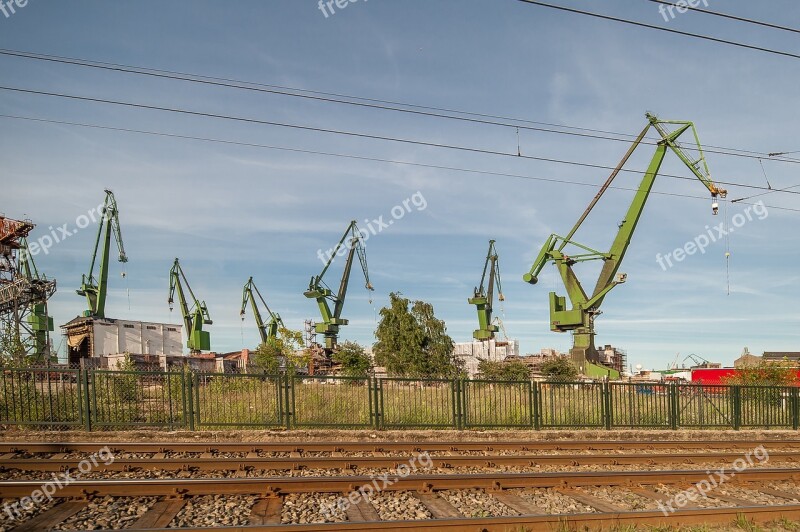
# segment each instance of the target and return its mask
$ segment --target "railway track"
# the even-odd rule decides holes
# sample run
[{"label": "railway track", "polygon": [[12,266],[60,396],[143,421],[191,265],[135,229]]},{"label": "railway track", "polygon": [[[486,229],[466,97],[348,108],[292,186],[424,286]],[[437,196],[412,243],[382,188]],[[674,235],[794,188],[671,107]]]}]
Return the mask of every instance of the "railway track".
[{"label": "railway track", "polygon": [[[484,469],[499,464],[526,466],[543,463],[554,466],[676,464],[714,464],[715,468],[740,458],[762,442],[559,442],[108,444],[115,453],[146,454],[144,457],[121,457],[108,464],[106,472],[180,468],[191,471],[227,471],[226,478],[83,478],[62,485],[53,502],[16,520],[0,521],[1,530],[24,532],[54,529],[207,530],[210,523],[220,530],[537,530],[567,526],[594,529],[612,525],[730,523],[736,518],[763,522],[783,518],[800,521],[800,467],[775,467],[775,463],[800,460],[800,442],[763,442],[770,455],[769,467],[743,469],[702,499],[691,501],[664,515],[675,494],[709,478],[706,468],[657,469],[648,471],[581,470],[540,473],[532,472],[447,473],[447,469],[468,465]],[[7,480],[10,469],[49,472],[74,471],[80,457],[105,447],[98,443],[58,444],[5,443],[0,445],[0,498],[9,503],[40,489],[44,480]],[[267,472],[294,469],[346,470],[348,474],[312,477],[281,474],[245,477],[238,472],[250,469]],[[401,474],[399,468],[414,453],[432,453],[425,468]],[[355,503],[336,503],[360,491],[373,497],[357,497]]]}]

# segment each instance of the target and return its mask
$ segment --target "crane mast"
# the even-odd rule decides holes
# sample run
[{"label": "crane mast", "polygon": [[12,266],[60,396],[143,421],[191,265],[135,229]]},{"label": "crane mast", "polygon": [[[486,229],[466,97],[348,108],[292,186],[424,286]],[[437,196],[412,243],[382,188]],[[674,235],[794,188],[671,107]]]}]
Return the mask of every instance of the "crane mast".
[{"label": "crane mast", "polygon": [[[284,328],[283,321],[279,315],[271,311],[254,282],[252,275],[243,288],[242,303],[240,313],[241,320],[245,320],[246,308],[249,301],[251,305],[252,310],[260,336],[262,345],[266,343],[271,339],[277,338],[279,328]],[[256,301],[256,295],[270,316],[270,320],[266,325],[264,322]]]},{"label": "crane mast", "polygon": [[31,286],[36,287],[43,296],[30,304],[29,313],[27,317],[27,325],[30,331],[32,355],[35,359],[40,361],[48,358],[50,351],[50,333],[54,331],[54,324],[53,319],[48,313],[47,302],[49,295],[55,292],[55,280],[50,280],[44,275],[39,273],[32,255],[29,251],[27,237],[23,237],[18,240],[20,246],[18,271],[21,277],[25,279]]},{"label": "crane mast", "polygon": [[[594,343],[595,332],[594,321],[606,296],[613,288],[626,281],[626,274],[617,274],[667,151],[671,150],[708,189],[712,197],[712,211],[715,216],[718,212],[718,197],[725,198],[728,192],[716,186],[712,180],[694,123],[685,121],[664,121],[647,112],[647,124],[566,237],[551,233],[546,241],[529,272],[523,276],[523,280],[531,284],[536,284],[540,273],[547,263],[553,263],[561,276],[571,303],[571,308],[567,308],[566,298],[550,292],[550,308],[551,330],[557,332],[573,331],[573,345],[571,356],[582,371],[587,361],[596,363],[599,359]],[[657,131],[660,137],[651,161],[612,243],[608,252],[602,252],[572,240],[574,235],[640,144],[651,127]],[[574,264],[593,260],[603,260],[603,265],[593,291],[588,295],[572,268]],[[697,160],[690,157],[678,143],[678,139],[691,129],[698,156]],[[577,248],[575,253],[566,253],[565,248],[569,245]],[[673,132],[667,128],[671,125],[678,126]]]},{"label": "crane mast", "polygon": [[[125,264],[128,260],[124,249],[119,220],[119,212],[116,200],[112,191],[105,189],[106,195],[99,225],[90,267],[88,274],[83,275],[80,289],[76,291],[78,295],[85,296],[89,308],[82,314],[86,317],[104,318],[107,293],[111,241],[111,234],[113,233],[119,253],[118,261]],[[95,266],[99,260],[99,277],[95,277]]]},{"label": "crane mast", "polygon": [[[350,322],[341,316],[347,292],[354,257],[357,255],[365,278],[366,288],[370,291],[374,290],[369,280],[368,270],[365,251],[360,233],[355,221],[352,221],[334,249],[320,274],[311,278],[308,290],[303,293],[308,298],[316,300],[323,320],[315,325],[315,331],[319,334],[323,334],[325,339],[325,350],[328,354],[336,348],[340,326],[346,325]],[[334,292],[324,283],[323,278],[340,250],[348,239],[348,235],[350,239],[347,245],[347,255],[338,291]],[[333,310],[329,307],[332,302]]]},{"label": "crane mast", "polygon": [[[170,287],[168,301],[170,312],[174,307],[174,300],[176,293],[188,339],[187,346],[193,354],[210,350],[210,333],[203,330],[203,325],[209,325],[213,324],[204,301],[198,300],[192,290],[180,265],[177,257],[170,272]],[[191,307],[184,291],[184,283],[191,299]]]},{"label": "crane mast", "polygon": [[[483,341],[492,339],[499,330],[498,325],[493,324],[492,309],[495,285],[497,288],[499,301],[504,301],[501,285],[498,257],[495,247],[495,240],[490,240],[487,254],[479,287],[474,288],[474,296],[468,299],[468,303],[476,306],[479,324],[479,328],[474,331],[473,335],[475,339]],[[488,284],[486,282],[488,271]]]}]

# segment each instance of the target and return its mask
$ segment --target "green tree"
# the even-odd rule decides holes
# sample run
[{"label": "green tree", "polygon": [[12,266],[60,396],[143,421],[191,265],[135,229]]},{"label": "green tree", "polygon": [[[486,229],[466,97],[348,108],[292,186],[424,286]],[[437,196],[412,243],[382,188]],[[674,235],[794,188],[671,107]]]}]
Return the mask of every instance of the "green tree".
[{"label": "green tree", "polygon": [[481,360],[478,365],[478,371],[481,378],[486,380],[505,381],[525,381],[530,379],[530,367],[522,361],[518,360],[491,361],[487,360]]},{"label": "green tree", "polygon": [[364,377],[368,376],[371,365],[371,361],[369,357],[362,346],[355,342],[347,341],[340,345],[337,351],[332,355],[332,359],[341,365],[341,374],[348,377]]},{"label": "green tree", "polygon": [[260,344],[253,354],[254,365],[267,374],[278,374],[283,366],[287,372],[293,373],[299,368],[308,364],[308,354],[303,348],[303,337],[302,332],[281,328],[277,337],[269,338],[267,342]]},{"label": "green tree", "polygon": [[447,334],[445,322],[435,317],[433,306],[422,301],[411,302],[397,293],[390,293],[390,306],[380,309],[381,319],[375,334],[378,340],[374,345],[375,360],[377,365],[385,366],[389,374],[398,376],[416,378],[451,378],[457,376],[463,369],[463,363],[454,353],[454,344],[452,338]]},{"label": "green tree", "polygon": [[763,359],[754,364],[746,365],[738,369],[735,375],[726,378],[726,384],[737,385],[758,385],[781,386],[790,386],[798,383],[798,379],[797,375],[798,369],[797,364],[788,360],[776,361],[765,361]]},{"label": "green tree", "polygon": [[548,380],[555,381],[572,381],[578,378],[579,371],[573,362],[567,357],[558,356],[550,359],[541,364],[539,370]]}]

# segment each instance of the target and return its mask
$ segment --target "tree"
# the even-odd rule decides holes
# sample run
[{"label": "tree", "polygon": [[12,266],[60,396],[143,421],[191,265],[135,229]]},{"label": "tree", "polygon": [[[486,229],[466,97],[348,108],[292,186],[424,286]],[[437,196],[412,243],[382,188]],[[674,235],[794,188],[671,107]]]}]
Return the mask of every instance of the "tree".
[{"label": "tree", "polygon": [[481,360],[478,365],[478,371],[481,378],[486,380],[505,381],[525,381],[530,379],[530,367],[522,361],[518,360],[491,361],[485,360]]},{"label": "tree", "polygon": [[573,381],[579,376],[579,370],[569,358],[558,356],[550,359],[542,363],[539,370],[548,380],[557,381]]},{"label": "tree", "polygon": [[332,359],[342,366],[341,371],[344,376],[351,377],[367,377],[372,364],[370,359],[362,346],[355,342],[347,341],[340,345],[337,351],[332,355]]},{"label": "tree", "polygon": [[375,333],[378,340],[374,346],[375,361],[377,365],[385,366],[390,374],[404,377],[419,378],[453,378],[463,370],[463,363],[454,353],[454,342],[447,333],[445,323],[435,317],[433,306],[422,301],[416,301],[412,303],[398,293],[390,293],[390,306],[380,309],[381,320]]},{"label": "tree", "polygon": [[295,372],[297,368],[308,364],[308,355],[303,348],[303,339],[302,332],[290,330],[285,328],[279,328],[279,335],[258,346],[253,355],[254,365],[267,374],[278,374],[283,367],[288,372]]},{"label": "tree", "polygon": [[798,383],[798,369],[796,364],[788,360],[778,361],[765,361],[763,359],[754,364],[749,364],[742,367],[733,375],[725,379],[726,384],[737,385],[758,385],[781,386],[790,386]]}]

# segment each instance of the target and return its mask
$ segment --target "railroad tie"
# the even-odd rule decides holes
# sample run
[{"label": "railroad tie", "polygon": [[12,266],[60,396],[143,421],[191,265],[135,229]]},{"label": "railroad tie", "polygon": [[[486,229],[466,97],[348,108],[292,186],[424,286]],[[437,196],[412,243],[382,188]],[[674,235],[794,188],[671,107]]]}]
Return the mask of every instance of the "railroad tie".
[{"label": "railroad tie", "polygon": [[157,528],[166,528],[169,524],[180,511],[187,502],[183,499],[166,499],[155,503],[152,507],[133,524],[132,528],[136,529]]},{"label": "railroad tie", "polygon": [[360,497],[356,503],[347,506],[345,512],[349,521],[354,522],[375,522],[381,520],[376,510],[372,505],[368,498]]},{"label": "railroad tie", "polygon": [[756,489],[761,492],[765,494],[785,499],[792,501],[800,501],[800,495],[785,491],[770,488],[762,487],[755,488]]},{"label": "railroad tie", "polygon": [[617,513],[624,512],[625,510],[609,502],[600,499],[587,493],[579,492],[575,490],[563,489],[554,489],[555,492],[573,499],[581,503],[591,507],[603,513]]},{"label": "railroad tie", "polygon": [[[660,503],[668,503],[671,501],[671,497],[665,494],[646,488],[637,488],[631,487],[626,489],[633,493]],[[699,504],[687,499],[686,504],[682,507],[688,509],[696,509],[700,508]]]},{"label": "railroad tie", "polygon": [[258,500],[251,509],[249,520],[249,525],[262,525],[281,524],[281,516],[283,504],[283,498],[279,497],[266,497]]},{"label": "railroad tie", "polygon": [[88,501],[68,501],[61,503],[14,528],[11,532],[38,532],[42,530],[48,530],[77,513],[88,505]]},{"label": "railroad tie", "polygon": [[523,498],[515,494],[504,491],[495,493],[496,492],[491,493],[492,497],[512,509],[516,511],[521,515],[547,515],[548,512]]},{"label": "railroad tie", "polygon": [[434,493],[423,493],[418,491],[414,492],[414,496],[422,502],[422,503],[435,518],[438,519],[459,518],[463,516],[451,503]]}]

